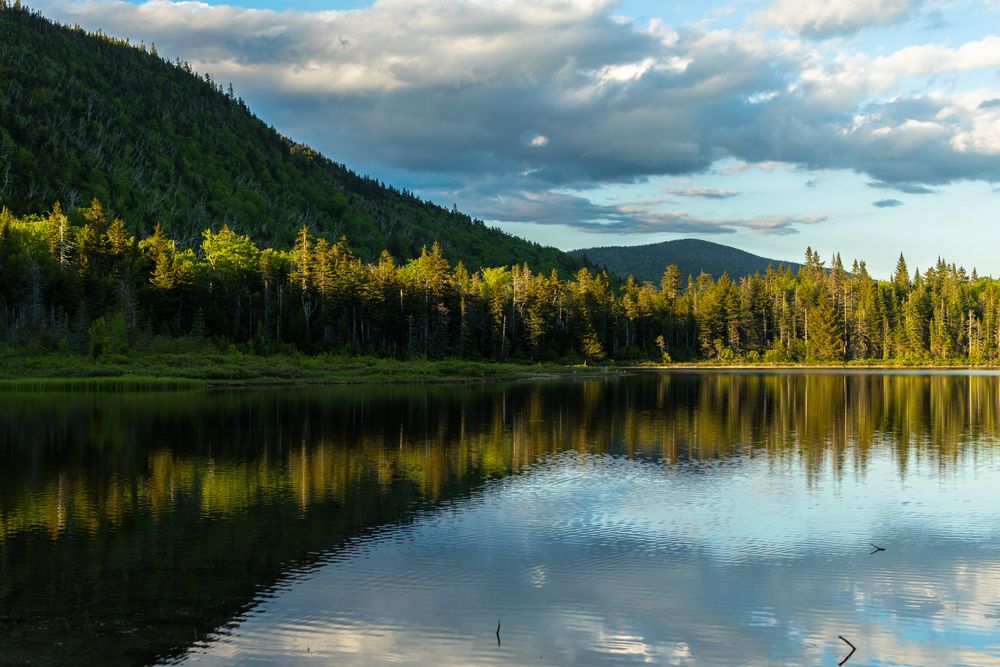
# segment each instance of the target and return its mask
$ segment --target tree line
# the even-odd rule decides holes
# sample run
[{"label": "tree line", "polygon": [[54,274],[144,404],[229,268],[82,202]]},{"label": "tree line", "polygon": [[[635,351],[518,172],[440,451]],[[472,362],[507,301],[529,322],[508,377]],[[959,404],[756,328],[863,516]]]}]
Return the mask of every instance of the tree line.
[{"label": "tree line", "polygon": [[0,213],[0,335],[7,346],[101,354],[147,348],[155,339],[197,339],[259,351],[341,352],[402,357],[561,360],[712,360],[722,362],[876,361],[993,363],[1000,359],[1000,288],[997,281],[945,262],[911,274],[902,255],[890,280],[875,280],[861,261],[846,270],[838,254],[826,265],[811,248],[796,273],[783,264],[738,281],[706,274],[684,278],[675,265],[667,266],[659,283],[616,280],[605,272],[582,268],[569,279],[522,264],[469,271],[462,262],[451,263],[437,243],[407,262],[399,262],[387,251],[367,263],[356,255],[345,237],[334,242],[302,226],[291,249],[263,247],[226,226],[204,230],[199,245],[185,248],[157,225],[149,235],[138,239],[95,198],[89,206],[66,210],[56,203],[47,215],[15,216],[5,208]]}]

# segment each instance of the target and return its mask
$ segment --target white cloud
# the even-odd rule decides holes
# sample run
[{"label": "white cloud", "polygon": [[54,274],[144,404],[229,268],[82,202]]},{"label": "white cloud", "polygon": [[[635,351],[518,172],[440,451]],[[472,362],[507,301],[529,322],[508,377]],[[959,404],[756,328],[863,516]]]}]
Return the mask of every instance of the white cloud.
[{"label": "white cloud", "polygon": [[825,37],[856,32],[869,25],[896,23],[908,17],[913,7],[918,4],[917,0],[777,0],[760,15],[765,22],[799,34],[811,37]]},{"label": "white cloud", "polygon": [[916,45],[903,48],[886,57],[879,58],[870,63],[870,68],[879,71],[887,71],[895,75],[918,75],[948,72],[958,72],[990,67],[1000,66],[1000,37],[991,35],[979,40],[967,42],[958,48],[953,48],[942,45]]},{"label": "white cloud", "polygon": [[939,113],[944,117],[957,116],[963,120],[963,129],[954,134],[950,140],[950,144],[957,152],[1000,156],[1000,105],[992,103],[995,99],[986,97],[992,95],[992,91],[969,94],[955,101],[953,106],[944,109]]}]

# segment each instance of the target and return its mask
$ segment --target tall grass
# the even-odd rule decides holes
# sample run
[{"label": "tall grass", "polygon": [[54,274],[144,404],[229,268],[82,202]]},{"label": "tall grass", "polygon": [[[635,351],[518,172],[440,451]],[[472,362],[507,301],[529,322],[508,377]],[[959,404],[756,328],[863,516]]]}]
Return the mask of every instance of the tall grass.
[{"label": "tall grass", "polygon": [[171,378],[122,375],[118,376],[76,377],[48,377],[0,378],[0,392],[92,392],[96,391],[113,392],[166,391],[199,389],[207,387],[205,382],[189,378]]},{"label": "tall grass", "polygon": [[[574,367],[552,364],[482,362],[457,359],[436,360],[420,359],[403,360],[361,356],[327,355],[308,356],[295,354],[259,355],[231,351],[198,353],[134,353],[127,355],[108,355],[95,359],[78,355],[51,353],[31,355],[0,354],[0,391],[137,391],[191,389],[206,387],[281,384],[359,384],[484,382],[566,374],[575,371]],[[579,369],[584,372],[598,369]]]}]

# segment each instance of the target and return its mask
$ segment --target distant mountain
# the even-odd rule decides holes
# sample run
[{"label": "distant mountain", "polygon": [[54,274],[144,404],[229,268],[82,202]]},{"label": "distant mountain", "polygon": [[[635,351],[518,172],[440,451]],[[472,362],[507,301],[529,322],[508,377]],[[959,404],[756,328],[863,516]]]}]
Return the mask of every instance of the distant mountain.
[{"label": "distant mountain", "polygon": [[671,264],[677,265],[682,276],[698,275],[703,271],[717,278],[724,272],[734,278],[751,275],[756,272],[765,273],[769,264],[773,264],[776,268],[782,263],[796,272],[800,266],[796,263],[765,258],[729,246],[695,239],[682,239],[646,245],[599,247],[569,251],[570,255],[587,259],[594,263],[605,267],[611,272],[622,276],[633,275],[639,282],[648,281],[658,284],[666,267]]},{"label": "distant mountain", "polygon": [[57,201],[70,211],[96,197],[135,232],[146,234],[159,221],[171,237],[191,246],[200,243],[202,230],[226,225],[268,246],[289,247],[302,224],[333,241],[346,234],[351,247],[366,260],[387,249],[400,260],[420,255],[421,247],[438,240],[451,261],[463,260],[470,269],[526,262],[539,272],[557,268],[565,274],[574,272],[585,263],[560,251],[510,235],[459,212],[427,202],[406,191],[357,174],[304,145],[294,143],[257,118],[231,88],[224,88],[207,75],[197,75],[186,63],[165,61],[152,48],[54,23],[39,14],[0,0],[0,204],[19,214],[45,213]]}]

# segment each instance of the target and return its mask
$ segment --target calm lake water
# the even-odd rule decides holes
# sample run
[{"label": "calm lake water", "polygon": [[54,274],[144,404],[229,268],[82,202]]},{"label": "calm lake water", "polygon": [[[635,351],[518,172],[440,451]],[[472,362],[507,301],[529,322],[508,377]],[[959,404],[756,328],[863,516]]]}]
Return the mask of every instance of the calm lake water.
[{"label": "calm lake water", "polygon": [[543,665],[648,663],[675,665],[836,665],[850,650],[838,634],[858,646],[848,665],[1000,665],[1000,376],[983,374],[680,372],[486,386],[290,389],[130,395],[0,395],[0,664],[316,664]]}]

